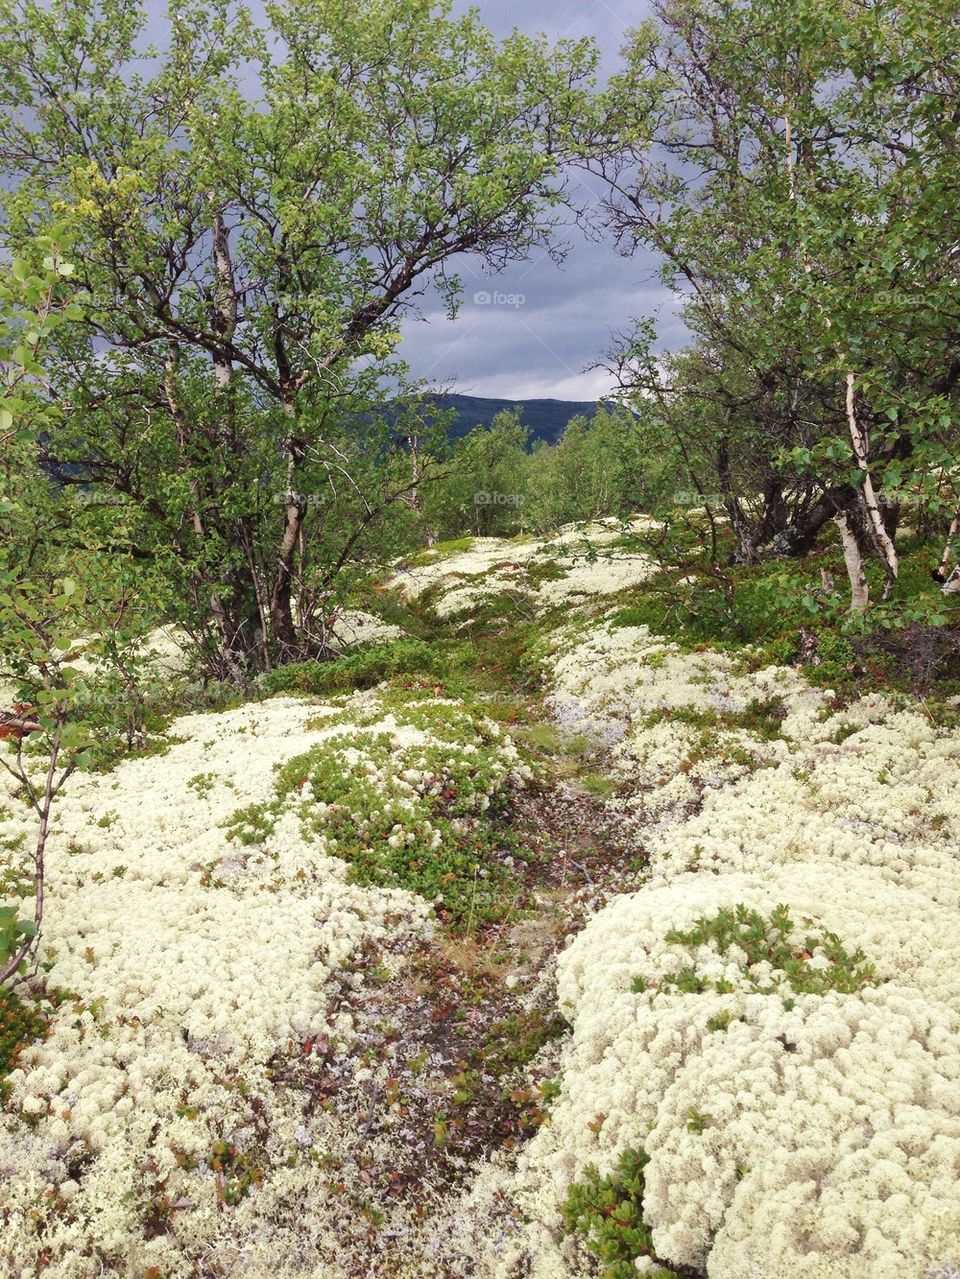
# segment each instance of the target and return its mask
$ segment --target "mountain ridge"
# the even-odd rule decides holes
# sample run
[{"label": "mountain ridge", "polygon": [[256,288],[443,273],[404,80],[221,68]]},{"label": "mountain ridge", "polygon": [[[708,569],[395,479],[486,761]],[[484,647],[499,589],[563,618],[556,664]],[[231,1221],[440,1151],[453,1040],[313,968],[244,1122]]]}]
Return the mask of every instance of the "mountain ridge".
[{"label": "mountain ridge", "polygon": [[426,398],[442,409],[454,409],[458,416],[449,429],[451,438],[460,438],[476,427],[490,425],[498,412],[520,409],[520,423],[529,429],[531,443],[543,440],[554,445],[571,418],[578,416],[594,417],[599,401],[573,401],[548,398],[512,399],[463,395],[455,393],[430,393]]}]

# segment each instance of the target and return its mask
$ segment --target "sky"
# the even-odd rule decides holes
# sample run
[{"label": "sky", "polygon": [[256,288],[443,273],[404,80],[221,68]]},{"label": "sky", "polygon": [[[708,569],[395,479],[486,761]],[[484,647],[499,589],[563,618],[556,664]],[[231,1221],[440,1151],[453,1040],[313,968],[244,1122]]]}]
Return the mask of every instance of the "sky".
[{"label": "sky", "polygon": [[[559,266],[544,249],[492,276],[483,274],[479,262],[463,255],[449,265],[464,281],[463,301],[457,319],[450,321],[439,298],[426,293],[403,323],[400,353],[415,377],[438,389],[472,395],[512,399],[546,398],[593,401],[613,390],[612,376],[595,366],[611,349],[618,335],[630,330],[632,317],[655,316],[659,348],[669,350],[684,345],[685,329],[676,316],[676,301],[658,281],[656,257],[644,251],[625,258],[616,251],[610,235],[588,235],[571,222],[556,237],[568,250]],[[529,34],[543,33],[553,40],[592,36],[601,50],[601,75],[616,72],[625,33],[648,17],[648,0],[453,0],[454,13],[477,7],[485,24],[501,37],[517,27]],[[581,209],[598,209],[603,187],[593,175],[571,175],[571,191]],[[166,0],[146,0],[152,36],[165,26]],[[256,14],[261,0],[251,0],[251,7]]]},{"label": "sky", "polygon": [[[542,251],[492,277],[481,274],[476,263],[467,258],[457,259],[456,269],[464,279],[464,298],[457,320],[449,321],[437,299],[421,299],[421,318],[409,318],[404,322],[402,354],[414,375],[464,394],[514,399],[537,398],[593,400],[612,390],[610,374],[589,367],[609,352],[617,334],[629,329],[631,317],[656,315],[660,347],[668,349],[683,345],[684,329],[676,318],[674,301],[657,279],[657,259],[644,252],[625,258],[618,254],[609,235],[593,238],[571,225],[559,235],[568,248],[563,264],[557,265]],[[502,37],[516,26],[530,34],[543,32],[553,39],[593,36],[601,47],[605,74],[616,70],[624,33],[647,16],[643,0],[478,0],[477,5],[487,26]],[[595,178],[581,177],[573,195],[586,207],[597,207],[603,189]],[[455,11],[470,8],[470,0],[456,0]]]}]

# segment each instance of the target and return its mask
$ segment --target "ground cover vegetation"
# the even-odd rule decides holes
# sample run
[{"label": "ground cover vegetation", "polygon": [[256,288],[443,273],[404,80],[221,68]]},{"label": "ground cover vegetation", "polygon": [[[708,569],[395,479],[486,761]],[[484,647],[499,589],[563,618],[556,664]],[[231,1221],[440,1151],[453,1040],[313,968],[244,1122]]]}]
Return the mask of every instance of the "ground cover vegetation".
[{"label": "ground cover vegetation", "polygon": [[[172,7],[154,49],[143,10],[125,0],[0,0],[0,232],[11,267],[0,290],[0,1268],[15,1277],[380,1276],[396,1279],[756,1279],[951,1279],[960,1256],[960,992],[954,915],[960,887],[960,657],[956,581],[958,27],[946,0],[899,6],[657,0],[602,87],[592,42],[494,37],[444,4],[286,0],[257,17],[219,0]],[[536,449],[513,413],[456,441],[404,370],[396,324],[429,282],[456,308],[464,254],[492,270],[554,240],[578,164],[606,183],[606,224],[621,251],[653,247],[684,306],[688,347],[663,356],[647,318],[608,356],[620,393]]]}]

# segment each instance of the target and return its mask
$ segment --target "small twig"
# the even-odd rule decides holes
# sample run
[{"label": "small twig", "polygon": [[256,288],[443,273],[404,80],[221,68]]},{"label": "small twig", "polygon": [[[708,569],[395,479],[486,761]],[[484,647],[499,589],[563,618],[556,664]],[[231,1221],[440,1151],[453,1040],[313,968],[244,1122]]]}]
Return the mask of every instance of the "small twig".
[{"label": "small twig", "polygon": [[570,858],[570,864],[580,871],[584,876],[591,887],[594,886],[594,881],[591,876],[585,865]]},{"label": "small twig", "polygon": [[375,1084],[373,1097],[371,1101],[364,1126],[361,1135],[361,1141],[366,1139],[372,1127],[377,1105],[380,1099],[382,1092],[379,1084]]}]

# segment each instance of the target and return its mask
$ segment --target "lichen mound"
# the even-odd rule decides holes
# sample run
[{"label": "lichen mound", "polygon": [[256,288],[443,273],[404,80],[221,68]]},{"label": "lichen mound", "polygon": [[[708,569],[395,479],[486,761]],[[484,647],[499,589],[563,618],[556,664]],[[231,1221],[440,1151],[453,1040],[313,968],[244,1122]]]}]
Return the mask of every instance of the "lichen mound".
[{"label": "lichen mound", "polygon": [[[955,913],[960,894],[960,741],[914,709],[871,698],[833,714],[828,692],[810,689],[795,672],[745,672],[719,654],[685,654],[641,629],[601,629],[560,642],[553,659],[555,707],[612,739],[624,819],[649,818],[643,837],[651,868],[643,886],[614,900],[588,923],[559,960],[558,1000],[573,1028],[552,1119],[523,1154],[510,1191],[531,1223],[525,1228],[532,1275],[577,1274],[584,1259],[563,1232],[561,1210],[569,1191],[592,1165],[607,1174],[628,1149],[645,1151],[643,1210],[657,1259],[720,1279],[916,1279],[945,1270],[960,1241],[960,976]],[[783,700],[776,735],[751,732],[750,710],[775,690]],[[524,1250],[514,1239],[491,1267],[513,1275]],[[711,714],[709,739],[690,731],[695,709]],[[696,737],[702,757],[676,777]],[[731,732],[745,763],[730,769]],[[736,942],[737,918],[751,941]]]}]

